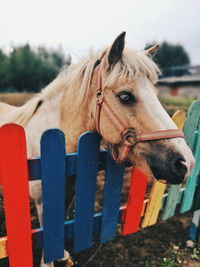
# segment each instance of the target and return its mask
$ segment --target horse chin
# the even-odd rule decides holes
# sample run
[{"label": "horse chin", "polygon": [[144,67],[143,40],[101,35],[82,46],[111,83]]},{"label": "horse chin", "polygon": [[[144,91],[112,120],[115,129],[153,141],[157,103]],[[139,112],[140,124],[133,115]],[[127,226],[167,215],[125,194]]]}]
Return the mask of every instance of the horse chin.
[{"label": "horse chin", "polygon": [[119,145],[113,145],[109,144],[108,148],[111,153],[113,158],[117,163],[118,164],[124,167],[130,167],[134,165],[133,162],[132,162],[127,158],[126,158],[123,160],[122,161],[118,160],[119,154],[120,154],[119,149],[120,151]]}]

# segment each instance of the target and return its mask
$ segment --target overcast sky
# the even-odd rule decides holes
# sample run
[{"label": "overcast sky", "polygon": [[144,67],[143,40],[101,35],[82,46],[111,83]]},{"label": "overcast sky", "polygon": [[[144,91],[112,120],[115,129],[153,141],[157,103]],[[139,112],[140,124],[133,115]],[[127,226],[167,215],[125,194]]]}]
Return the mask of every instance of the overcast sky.
[{"label": "overcast sky", "polygon": [[126,40],[127,44],[142,50],[147,42],[156,41],[159,43],[165,40],[174,43],[182,43],[189,53],[193,64],[200,64],[200,0],[97,0],[4,0],[0,0],[0,47],[8,51],[14,45],[20,45],[28,42],[34,46],[43,45],[57,48],[60,44],[65,51],[69,51],[74,55],[84,54],[91,46],[97,49],[109,45],[120,32],[125,30],[127,34]]}]

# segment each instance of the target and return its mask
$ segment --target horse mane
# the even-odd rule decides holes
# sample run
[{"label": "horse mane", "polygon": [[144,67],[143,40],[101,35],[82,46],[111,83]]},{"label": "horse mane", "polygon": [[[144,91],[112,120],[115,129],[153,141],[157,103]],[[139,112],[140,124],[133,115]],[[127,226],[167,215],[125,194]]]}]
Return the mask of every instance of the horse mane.
[{"label": "horse mane", "polygon": [[[65,69],[61,71],[57,78],[53,81],[32,99],[28,101],[25,105],[7,112],[3,119],[3,123],[15,122],[21,125],[25,126],[26,124],[36,112],[38,107],[45,101],[53,98],[61,92],[71,98],[73,105],[81,108],[83,104],[89,102],[88,98],[91,82],[93,71],[96,63],[100,58],[103,52],[99,52],[95,54],[90,53],[88,57],[82,60],[78,63],[70,65]],[[142,52],[137,51],[126,47],[123,52],[123,56],[121,60],[117,62],[114,66],[110,71],[105,81],[104,85],[109,87],[115,83],[116,79],[123,78],[127,78],[132,80],[136,79],[140,75],[144,75],[150,79],[152,83],[156,83],[158,79],[159,70],[157,66],[152,59],[147,56]],[[110,49],[108,47],[103,53],[106,55]]]}]

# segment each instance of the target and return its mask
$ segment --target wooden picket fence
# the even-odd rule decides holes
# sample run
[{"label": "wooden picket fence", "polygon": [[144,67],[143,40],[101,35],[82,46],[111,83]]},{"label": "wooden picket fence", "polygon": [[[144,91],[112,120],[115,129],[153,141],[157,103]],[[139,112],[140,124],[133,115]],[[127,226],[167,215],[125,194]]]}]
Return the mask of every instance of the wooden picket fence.
[{"label": "wooden picket fence", "polygon": [[[198,181],[200,166],[200,131],[199,127],[200,121],[200,102],[193,103],[189,110],[186,118],[185,113],[181,111],[176,113],[173,118],[179,128],[183,128],[187,142],[192,149],[196,159],[196,164],[185,186],[177,185],[170,185],[166,194],[166,185],[158,182],[154,181],[149,198],[145,199],[148,177],[137,169],[133,168],[127,205],[120,208],[120,195],[123,181],[124,169],[115,163],[115,162],[107,151],[100,151],[100,136],[93,132],[88,132],[79,137],[78,149],[77,153],[65,154],[65,140],[64,135],[59,129],[51,129],[44,132],[41,141],[41,157],[27,160],[25,136],[23,128],[17,125],[11,124],[4,125],[0,129],[0,183],[3,187],[3,191],[7,236],[0,238],[0,259],[4,258],[9,256],[9,263],[11,267],[33,267],[32,246],[44,248],[44,258],[46,263],[63,257],[64,247],[64,240],[69,239],[73,240],[75,253],[92,247],[94,233],[99,234],[99,242],[104,243],[114,239],[117,234],[117,228],[121,223],[122,234],[127,235],[138,231],[140,227],[145,227],[155,224],[159,217],[163,220],[173,217],[176,209],[181,213],[191,210],[195,210],[193,222],[190,231],[190,238],[197,240],[200,211],[200,186]],[[43,228],[31,230],[31,220],[28,187],[28,181],[42,179],[43,211]],[[72,175],[76,175],[74,219],[65,221],[65,189],[69,183],[68,178]],[[96,180],[99,170],[105,170],[105,179],[103,197],[102,211],[94,214],[94,208],[96,189]]]}]

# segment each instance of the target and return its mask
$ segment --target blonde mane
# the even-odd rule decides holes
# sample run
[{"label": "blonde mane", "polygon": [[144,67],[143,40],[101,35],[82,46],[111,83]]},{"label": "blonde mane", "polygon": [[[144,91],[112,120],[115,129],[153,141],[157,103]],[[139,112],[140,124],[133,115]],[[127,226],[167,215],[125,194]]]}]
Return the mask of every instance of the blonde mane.
[{"label": "blonde mane", "polygon": [[[27,102],[26,104],[21,107],[10,110],[1,120],[1,124],[5,123],[14,122],[24,126],[26,125],[42,102],[53,98],[61,92],[66,95],[70,97],[73,102],[73,104],[79,107],[83,106],[83,103],[88,103],[89,99],[88,98],[94,66],[99,59],[102,53],[102,52],[94,55],[90,53],[88,57],[82,60],[78,63],[72,65],[61,71],[57,78],[53,81],[32,99]],[[123,56],[121,61],[117,62],[111,70],[104,85],[109,87],[114,84],[117,79],[122,78],[127,78],[132,80],[136,79],[140,75],[144,75],[150,79],[152,83],[156,83],[158,79],[159,70],[156,64],[147,56],[142,52],[137,51],[130,48],[125,48],[123,52]],[[102,54],[107,54],[110,48],[107,48]]]}]

